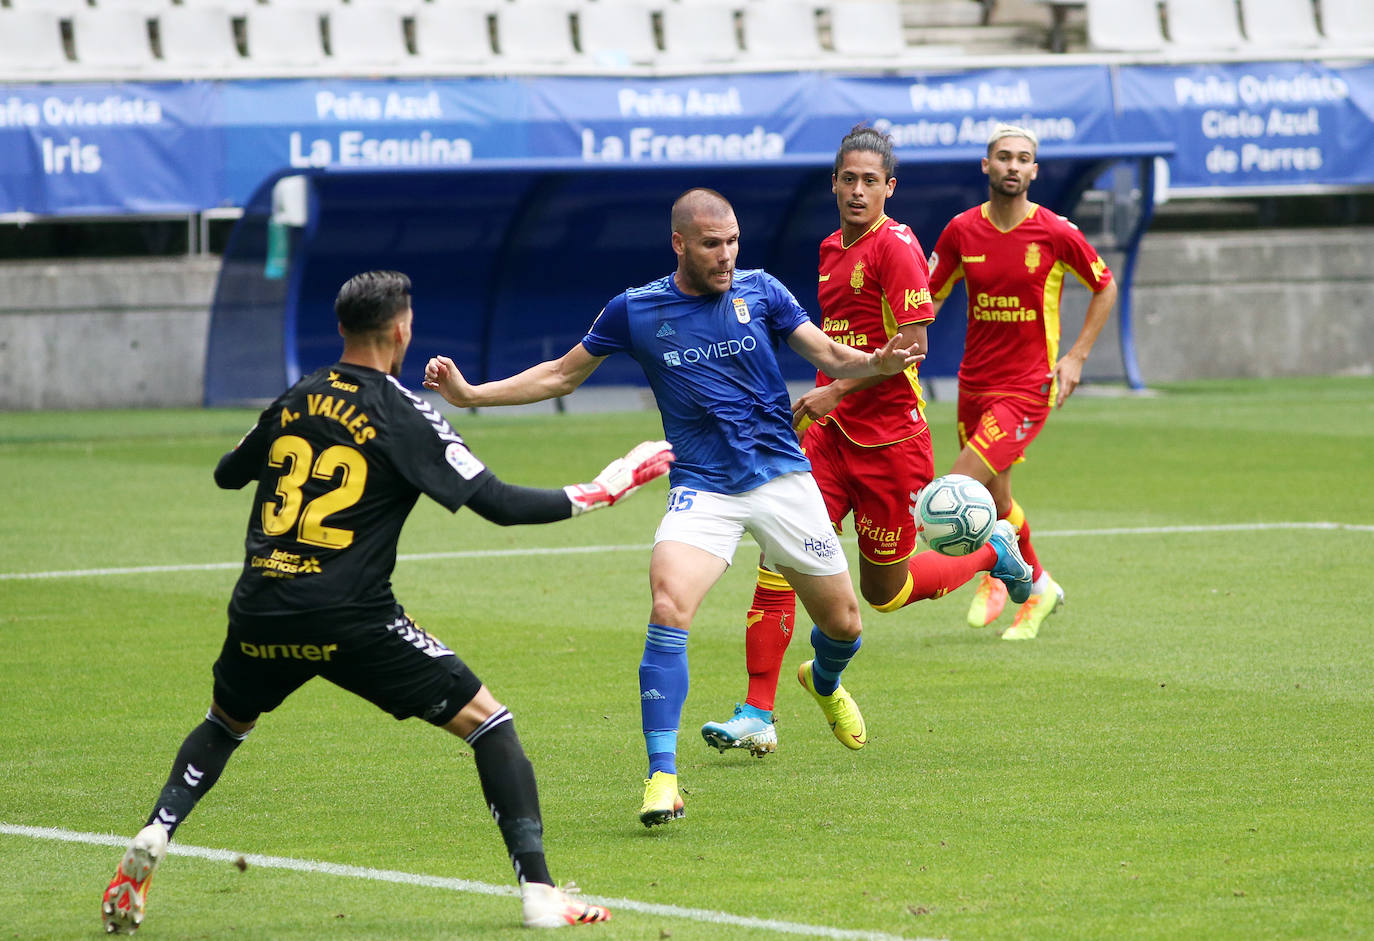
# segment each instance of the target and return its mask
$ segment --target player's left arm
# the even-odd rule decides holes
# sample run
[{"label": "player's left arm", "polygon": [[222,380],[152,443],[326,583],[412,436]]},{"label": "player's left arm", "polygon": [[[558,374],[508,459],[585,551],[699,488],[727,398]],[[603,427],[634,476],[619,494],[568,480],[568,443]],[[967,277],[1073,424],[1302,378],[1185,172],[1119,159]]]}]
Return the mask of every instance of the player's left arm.
[{"label": "player's left arm", "polygon": [[253,428],[243,436],[233,449],[222,456],[214,471],[214,480],[219,488],[229,490],[236,490],[259,478],[271,438],[270,429],[275,426],[280,403],[276,402],[262,413]]},{"label": "player's left arm", "polygon": [[1055,405],[1059,409],[1080,383],[1083,365],[1107,321],[1116,302],[1118,293],[1117,282],[1113,279],[1107,281],[1093,296],[1088,306],[1083,327],[1069,351],[1059,358],[1049,378],[1058,380],[1058,389]]},{"label": "player's left arm", "polygon": [[[890,378],[886,373],[859,378],[846,378],[836,379],[828,384],[810,389],[794,402],[792,408],[794,428],[801,430],[813,421],[818,420],[833,411],[844,397],[858,391],[870,388]],[[901,325],[894,338],[899,348],[911,348],[924,358],[927,350],[926,322]]]}]

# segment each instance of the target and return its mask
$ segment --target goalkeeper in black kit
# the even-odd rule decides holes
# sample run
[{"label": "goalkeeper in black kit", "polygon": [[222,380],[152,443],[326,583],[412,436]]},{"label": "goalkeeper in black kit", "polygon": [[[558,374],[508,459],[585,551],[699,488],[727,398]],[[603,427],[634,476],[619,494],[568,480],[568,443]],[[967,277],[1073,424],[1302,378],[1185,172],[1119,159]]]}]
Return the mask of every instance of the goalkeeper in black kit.
[{"label": "goalkeeper in black kit", "polygon": [[459,656],[411,620],[393,595],[390,582],[401,528],[422,492],[454,512],[465,506],[499,525],[553,522],[613,504],[666,471],[674,458],[666,441],[645,442],[612,463],[590,483],[544,490],[505,483],[481,462],[437,410],[396,380],[412,334],[411,281],[399,272],[375,271],[357,275],[342,286],[334,303],[344,347],[339,361],[300,380],[267,408],[250,431],[214,470],[221,488],[236,489],[258,481],[247,530],[245,563],[229,603],[227,636],[213,668],[213,698],[204,721],[185,738],[145,826],[131,843],[102,899],[102,920],[108,933],[133,933],[142,922],[150,879],[177,828],[215,782],[256,721],[317,675],[372,702],[400,720],[415,716],[461,737],[471,746],[484,795],[507,848],[521,891],[524,926],[559,927],[609,920],[607,908],[580,902],[556,888],[545,861],[536,780],[508,712]]}]

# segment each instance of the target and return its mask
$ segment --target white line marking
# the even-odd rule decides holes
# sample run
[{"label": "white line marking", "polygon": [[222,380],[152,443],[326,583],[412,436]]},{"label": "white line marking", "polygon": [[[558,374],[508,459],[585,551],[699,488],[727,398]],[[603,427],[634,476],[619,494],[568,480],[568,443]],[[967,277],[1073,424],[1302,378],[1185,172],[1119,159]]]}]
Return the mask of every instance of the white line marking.
[{"label": "white line marking", "polygon": [[[1285,530],[1308,530],[1374,533],[1374,524],[1352,524],[1323,521],[1310,522],[1288,522],[1146,527],[1121,527],[1115,528],[1035,531],[1037,538],[1133,535],[1193,534]],[[479,550],[402,554],[397,556],[398,561],[421,561],[567,555],[607,552],[650,551],[652,544],[634,544],[493,550]],[[242,562],[212,563],[99,568],[53,571],[0,573],[0,581],[136,575],[181,572],[201,572],[242,569]],[[854,542],[852,535],[841,541]]]},{"label": "white line marking", "polygon": [[[516,886],[491,884],[470,880],[250,853],[172,843],[168,849],[171,854],[231,863],[242,856],[246,863],[256,866],[442,889],[473,894],[517,897]],[[871,931],[845,929],[736,915],[718,911],[589,895],[579,895],[583,900],[622,911],[725,925],[759,929],[778,933],[835,939],[839,941],[934,941]],[[127,846],[130,837],[72,831],[63,829],[0,823],[0,834],[122,848]]]}]

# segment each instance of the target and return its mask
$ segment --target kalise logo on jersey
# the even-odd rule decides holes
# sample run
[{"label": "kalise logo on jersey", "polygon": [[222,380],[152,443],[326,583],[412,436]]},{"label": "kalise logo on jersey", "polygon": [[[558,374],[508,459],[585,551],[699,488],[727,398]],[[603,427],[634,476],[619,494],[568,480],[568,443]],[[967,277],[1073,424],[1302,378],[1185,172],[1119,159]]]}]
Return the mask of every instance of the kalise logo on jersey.
[{"label": "kalise logo on jersey", "polygon": [[757,341],[752,335],[737,339],[722,340],[705,346],[692,347],[677,351],[668,351],[663,354],[664,362],[669,366],[694,365],[704,361],[717,360],[738,356],[754,351],[757,347]]}]

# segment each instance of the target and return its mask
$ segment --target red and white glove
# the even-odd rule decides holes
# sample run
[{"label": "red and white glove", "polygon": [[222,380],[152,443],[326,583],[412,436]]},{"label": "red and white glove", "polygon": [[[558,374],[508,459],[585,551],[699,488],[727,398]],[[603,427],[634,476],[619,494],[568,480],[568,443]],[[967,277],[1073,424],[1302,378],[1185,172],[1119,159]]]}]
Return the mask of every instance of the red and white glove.
[{"label": "red and white glove", "polygon": [[644,484],[666,473],[675,458],[668,441],[645,441],[631,449],[626,455],[611,462],[590,483],[569,485],[563,488],[571,502],[573,516],[612,505],[631,494]]}]

